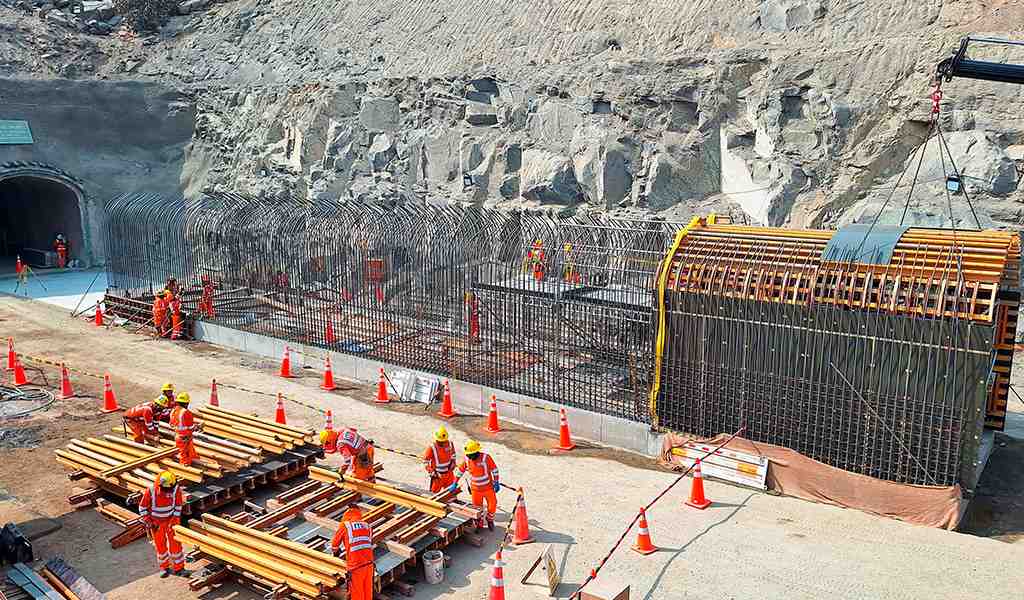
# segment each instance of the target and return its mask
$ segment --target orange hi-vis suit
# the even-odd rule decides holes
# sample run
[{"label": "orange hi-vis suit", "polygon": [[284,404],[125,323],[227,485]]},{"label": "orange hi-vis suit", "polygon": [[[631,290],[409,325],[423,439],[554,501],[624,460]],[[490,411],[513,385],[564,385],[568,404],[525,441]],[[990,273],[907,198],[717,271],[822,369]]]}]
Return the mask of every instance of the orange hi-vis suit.
[{"label": "orange hi-vis suit", "polygon": [[476,460],[466,459],[459,464],[458,468],[461,473],[465,473],[468,469],[470,477],[471,499],[473,507],[483,507],[486,501],[487,517],[488,522],[493,522],[496,511],[497,500],[493,485],[499,481],[499,471],[492,457],[488,454],[480,452]]},{"label": "orange hi-vis suit", "polygon": [[426,470],[430,477],[430,491],[435,493],[451,486],[456,481],[454,476],[456,451],[452,441],[442,442],[434,442],[427,448],[423,455]]},{"label": "orange hi-vis suit", "polygon": [[476,295],[472,292],[466,292],[466,298],[468,311],[469,331],[469,342],[478,342],[480,339],[480,312],[479,301]]},{"label": "orange hi-vis suit", "polygon": [[337,445],[337,450],[344,458],[344,470],[352,470],[352,475],[356,478],[371,482],[375,482],[374,459],[374,449],[373,445],[357,433],[355,429],[350,427],[345,429],[341,435],[340,441]]},{"label": "orange hi-vis suit", "polygon": [[54,248],[57,255],[57,264],[58,268],[65,268],[67,263],[67,245],[63,240],[57,239],[54,244]]},{"label": "orange hi-vis suit", "polygon": [[187,408],[182,406],[178,406],[173,409],[170,419],[170,424],[175,430],[175,440],[179,453],[179,463],[185,466],[190,466],[193,460],[197,459],[198,455],[195,449],[193,441],[193,434],[195,430],[194,414]]},{"label": "orange hi-vis suit", "polygon": [[173,296],[168,303],[168,308],[171,313],[172,323],[172,331],[170,336],[172,340],[180,338],[182,333],[182,323],[183,319],[181,311],[181,302],[178,296]]},{"label": "orange hi-vis suit", "polygon": [[184,556],[181,543],[175,537],[173,527],[179,524],[183,505],[183,494],[179,485],[175,485],[168,493],[155,482],[152,486],[144,490],[139,506],[139,513],[142,519],[153,531],[152,537],[160,567],[164,569],[172,568],[175,573],[184,569]]},{"label": "orange hi-vis suit", "polygon": [[348,596],[350,600],[373,600],[375,570],[374,565],[374,545],[372,539],[373,535],[371,527],[363,520],[360,511],[348,511],[344,516],[332,540],[332,552],[337,556],[343,542],[345,550],[345,559],[348,569]]},{"label": "orange hi-vis suit", "polygon": [[338,439],[340,435],[340,432],[333,430],[327,430],[327,437],[323,444],[323,449],[326,454],[332,454],[338,452]]},{"label": "orange hi-vis suit", "polygon": [[215,311],[213,306],[214,286],[211,280],[206,275],[203,278],[201,298],[199,304],[199,311],[202,316],[209,318],[215,318]]},{"label": "orange hi-vis suit", "polygon": [[154,300],[152,310],[154,327],[161,336],[164,332],[164,323],[166,318],[167,308],[167,304],[162,295],[157,295]]},{"label": "orange hi-vis suit", "polygon": [[125,423],[132,433],[133,439],[136,443],[143,443],[147,434],[155,436],[158,432],[155,415],[159,412],[154,410],[153,403],[143,403],[127,410],[123,416]]}]

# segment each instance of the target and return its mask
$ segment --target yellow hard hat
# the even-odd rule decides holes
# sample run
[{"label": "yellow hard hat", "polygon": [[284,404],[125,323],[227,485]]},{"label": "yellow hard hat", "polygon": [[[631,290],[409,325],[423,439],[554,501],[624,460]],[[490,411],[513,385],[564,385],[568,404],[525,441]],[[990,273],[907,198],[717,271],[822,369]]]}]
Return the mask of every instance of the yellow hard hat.
[{"label": "yellow hard hat", "polygon": [[478,441],[472,439],[467,441],[464,447],[465,454],[472,454],[480,452],[481,447]]},{"label": "yellow hard hat", "polygon": [[434,433],[434,440],[438,442],[444,442],[448,441],[449,437],[448,433],[445,427],[442,424]]},{"label": "yellow hard hat", "polygon": [[176,477],[174,473],[168,470],[165,470],[159,474],[158,479],[160,487],[171,487],[175,485],[176,481]]},{"label": "yellow hard hat", "polygon": [[177,395],[176,400],[179,404],[190,404],[190,395],[186,392],[182,392]]},{"label": "yellow hard hat", "polygon": [[172,391],[172,393],[174,389],[172,383],[167,382],[163,385],[161,389],[162,392]]},{"label": "yellow hard hat", "polygon": [[327,442],[329,435],[329,431],[325,429],[321,431],[319,435],[320,443],[322,445],[323,445]]},{"label": "yellow hard hat", "polygon": [[173,297],[173,292],[169,290],[165,290],[163,293],[164,298],[169,299]]},{"label": "yellow hard hat", "polygon": [[161,394],[161,395],[157,397],[154,401],[157,405],[166,408],[169,402],[167,396]]}]

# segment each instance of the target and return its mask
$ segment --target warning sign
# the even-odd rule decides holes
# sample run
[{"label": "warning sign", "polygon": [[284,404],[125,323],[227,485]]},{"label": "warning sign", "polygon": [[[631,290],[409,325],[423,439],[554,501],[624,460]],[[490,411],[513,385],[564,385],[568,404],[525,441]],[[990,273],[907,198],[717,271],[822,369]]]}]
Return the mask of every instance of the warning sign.
[{"label": "warning sign", "polygon": [[23,120],[0,120],[0,144],[6,145],[33,144],[34,142],[28,122]]},{"label": "warning sign", "polygon": [[549,596],[553,596],[561,581],[557,565],[554,559],[553,549],[552,545],[548,545],[522,578],[521,583],[525,584],[530,575],[540,566],[545,572],[547,576],[547,583],[549,592]]}]

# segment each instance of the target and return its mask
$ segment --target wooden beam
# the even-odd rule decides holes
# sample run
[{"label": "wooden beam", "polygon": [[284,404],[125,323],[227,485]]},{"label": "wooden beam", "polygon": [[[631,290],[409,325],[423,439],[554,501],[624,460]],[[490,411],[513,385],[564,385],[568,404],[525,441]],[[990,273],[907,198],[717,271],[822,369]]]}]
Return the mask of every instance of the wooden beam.
[{"label": "wooden beam", "polygon": [[177,454],[177,448],[168,448],[168,449],[155,452],[136,459],[131,461],[125,462],[115,467],[107,469],[100,474],[101,477],[108,478],[116,476],[120,474],[160,460]]}]

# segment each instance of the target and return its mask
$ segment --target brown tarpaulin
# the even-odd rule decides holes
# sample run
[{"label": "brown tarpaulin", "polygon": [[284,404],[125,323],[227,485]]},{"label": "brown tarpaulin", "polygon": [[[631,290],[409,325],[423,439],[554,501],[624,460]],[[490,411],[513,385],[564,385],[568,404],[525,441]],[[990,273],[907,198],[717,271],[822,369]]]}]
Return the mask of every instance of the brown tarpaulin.
[{"label": "brown tarpaulin", "polygon": [[[845,471],[814,460],[788,448],[736,438],[725,447],[733,450],[766,457],[770,459],[767,481],[768,488],[779,493],[804,499],[886,516],[916,524],[954,530],[960,517],[961,491],[959,485],[946,487],[899,484]],[[680,468],[679,457],[672,454],[671,449],[693,440],[716,446],[729,438],[724,433],[710,439],[701,439],[669,433],[665,438],[660,463],[675,469]]]}]

